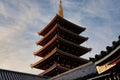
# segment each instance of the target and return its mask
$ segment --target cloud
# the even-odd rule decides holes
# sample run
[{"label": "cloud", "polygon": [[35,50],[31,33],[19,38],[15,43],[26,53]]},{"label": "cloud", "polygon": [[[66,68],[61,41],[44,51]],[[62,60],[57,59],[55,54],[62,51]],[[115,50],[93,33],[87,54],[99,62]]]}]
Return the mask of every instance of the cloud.
[{"label": "cloud", "polygon": [[[0,17],[4,17],[4,19],[0,19],[0,32],[3,34],[0,34],[1,38],[0,39],[0,47],[1,45],[0,54],[1,52],[0,56],[4,56],[0,58],[0,67],[3,68],[10,69],[14,69],[20,71],[26,71],[26,70],[30,72],[34,72],[35,71],[30,70],[30,61],[32,64],[33,54],[32,56],[33,49],[35,49],[33,45],[34,44],[33,39],[29,40],[28,37],[33,37],[33,34],[36,34],[32,31],[26,32],[24,31],[28,31],[30,28],[34,26],[38,27],[39,23],[38,22],[39,17],[41,16],[38,7],[37,7],[31,3],[30,3],[27,1],[17,1],[20,3],[18,4],[16,0],[13,0],[10,2],[5,3],[4,1],[0,3],[3,4],[0,7]],[[11,8],[10,9],[10,4],[13,7]],[[12,14],[14,13],[20,13],[18,14]],[[6,22],[8,21],[12,22],[10,23]],[[18,9],[16,10],[11,10],[13,9]],[[28,58],[28,60],[25,59]],[[15,21],[10,21],[13,20]],[[26,61],[25,63],[23,62]],[[4,25],[3,23],[4,21]]]},{"label": "cloud", "polygon": [[[106,48],[106,46],[110,46],[112,45],[112,41],[116,40],[119,35],[120,31],[119,23],[120,19],[117,18],[120,18],[119,13],[120,15],[120,9],[118,5],[117,7],[118,3],[120,6],[120,3],[115,1],[109,0],[103,1],[105,0],[100,0],[96,1],[94,0],[86,2],[86,4],[76,9],[79,9],[75,11],[76,13],[73,12],[72,18],[73,17],[75,18],[70,20],[77,22],[75,23],[77,23],[82,26],[85,26],[87,28],[85,32],[84,32],[81,34],[89,37],[89,40],[84,44],[81,45],[92,47],[90,48],[93,48],[91,52],[92,53],[89,53],[85,55],[84,56],[84,57],[88,57],[87,58],[91,56],[93,57],[95,54],[99,54],[101,50],[105,50]],[[116,7],[115,5],[116,2]],[[77,17],[74,17],[75,16]]]}]

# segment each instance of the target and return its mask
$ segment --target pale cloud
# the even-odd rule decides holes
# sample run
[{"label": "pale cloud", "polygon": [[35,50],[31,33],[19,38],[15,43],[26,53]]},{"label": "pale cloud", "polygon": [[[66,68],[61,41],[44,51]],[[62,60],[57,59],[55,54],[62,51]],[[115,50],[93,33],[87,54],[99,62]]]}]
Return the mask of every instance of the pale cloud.
[{"label": "pale cloud", "polygon": [[[95,54],[99,54],[101,50],[106,50],[106,46],[110,46],[112,45],[112,41],[116,40],[119,35],[120,31],[119,22],[120,20],[117,18],[120,18],[119,14],[117,13],[120,13],[120,9],[119,6],[115,6],[115,1],[109,0],[97,0],[99,1],[95,0],[92,0],[90,1],[85,5],[79,8],[79,11],[76,11],[75,16],[78,15],[78,17],[76,17],[73,19],[76,23],[80,23],[80,25],[85,26],[87,28],[85,32],[83,33],[82,34],[89,37],[89,40],[84,44],[82,44],[82,45],[91,47],[92,49],[91,53],[89,53],[83,56],[84,57],[94,57]],[[118,1],[117,5],[120,4]],[[74,17],[74,12],[73,15]],[[113,8],[114,6],[114,10]]]},{"label": "pale cloud", "polygon": [[4,4],[0,3],[0,15],[2,15],[6,17],[8,16],[7,12],[5,8]]},{"label": "pale cloud", "polygon": [[[0,58],[0,68],[2,68],[14,70],[20,71],[24,72],[25,71],[29,71],[26,73],[32,72],[30,73],[34,72],[34,74],[36,70],[34,71],[30,68],[30,63],[32,63],[32,59],[35,59],[31,56],[33,56],[32,51],[33,53],[33,49],[36,49],[33,46],[34,42],[31,41],[33,40],[28,40],[24,37],[31,36],[32,38],[31,34],[25,35],[24,36],[25,30],[26,32],[28,28],[29,30],[31,23],[32,25],[37,27],[38,23],[37,21],[38,19],[41,15],[38,14],[40,13],[37,6],[36,8],[36,5],[32,5],[31,3],[29,4],[30,3],[25,3],[21,1],[18,6],[18,4],[16,4],[16,1],[12,0],[14,1],[10,1],[15,3],[13,3],[11,4],[15,7],[19,8],[20,9],[16,12],[19,12],[19,14],[15,14],[13,15],[10,10],[7,10],[7,9],[9,6],[4,3],[1,4],[3,4],[0,9],[1,10],[0,13],[1,13],[0,16],[4,16],[6,19],[5,18],[2,22],[4,21],[4,23],[9,16],[9,20],[10,20],[14,19],[15,21],[15,22],[8,24],[1,24],[0,27],[0,32],[3,34],[0,34],[1,38],[0,36],[0,47],[1,45],[0,54],[1,52],[0,56],[4,56]],[[26,5],[27,4],[29,5]],[[26,60],[27,59],[29,60]]]},{"label": "pale cloud", "polygon": [[94,0],[92,1],[91,1],[87,4],[89,5],[87,5],[82,8],[85,13],[87,13],[87,16],[90,17],[98,17],[106,19],[107,18],[108,19],[112,17],[108,14],[111,14],[109,13],[106,5],[107,3],[106,4],[104,0],[97,0],[99,1]]}]

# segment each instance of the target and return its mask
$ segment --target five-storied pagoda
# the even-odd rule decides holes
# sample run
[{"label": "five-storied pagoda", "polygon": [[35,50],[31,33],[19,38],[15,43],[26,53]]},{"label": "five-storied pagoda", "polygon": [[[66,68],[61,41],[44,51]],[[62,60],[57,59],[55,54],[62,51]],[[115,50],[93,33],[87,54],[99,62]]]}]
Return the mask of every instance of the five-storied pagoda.
[{"label": "five-storied pagoda", "polygon": [[90,51],[91,51],[91,48],[87,48],[82,46],[80,46],[80,44],[89,39],[80,35],[78,35],[86,29],[73,23],[65,19],[63,15],[62,5],[61,1],[60,1],[58,14],[56,15],[44,29],[37,33],[42,36],[44,37],[36,43],[38,44],[36,45],[41,45],[42,47],[42,48],[34,53],[34,55],[44,58],[39,61],[31,65],[31,66],[35,68],[44,70],[44,72],[39,75],[44,76],[48,76],[50,77],[55,76],[59,74],[74,68],[84,64],[88,62],[90,62],[89,61],[83,58],[80,58],[80,56],[81,56]]}]

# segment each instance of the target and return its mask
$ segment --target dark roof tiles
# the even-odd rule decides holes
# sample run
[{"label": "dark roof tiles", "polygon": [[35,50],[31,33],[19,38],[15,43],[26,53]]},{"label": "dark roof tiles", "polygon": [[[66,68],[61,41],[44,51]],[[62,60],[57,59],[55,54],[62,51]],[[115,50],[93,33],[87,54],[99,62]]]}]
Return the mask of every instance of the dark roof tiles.
[{"label": "dark roof tiles", "polygon": [[95,62],[99,60],[108,54],[112,51],[117,47],[120,45],[120,36],[119,36],[117,41],[113,41],[112,44],[112,46],[108,46],[106,47],[106,51],[101,51],[99,55],[97,55],[96,53],[95,58],[90,58],[92,57],[88,58],[91,59],[89,60]]}]

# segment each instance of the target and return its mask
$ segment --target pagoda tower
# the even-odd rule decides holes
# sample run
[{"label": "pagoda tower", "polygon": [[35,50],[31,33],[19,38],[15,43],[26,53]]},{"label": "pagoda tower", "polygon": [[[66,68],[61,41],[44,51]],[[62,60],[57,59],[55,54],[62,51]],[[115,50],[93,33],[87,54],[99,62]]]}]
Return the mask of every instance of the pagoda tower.
[{"label": "pagoda tower", "polygon": [[34,55],[44,58],[37,62],[31,65],[31,66],[35,68],[44,70],[44,72],[39,75],[43,76],[47,76],[52,77],[69,70],[84,64],[88,62],[89,62],[89,60],[82,58],[79,57],[81,56],[90,51],[91,51],[91,48],[87,48],[79,45],[89,39],[87,38],[89,37],[84,37],[80,35],[78,35],[86,29],[86,28],[79,26],[69,21],[64,18],[63,19],[63,14],[62,5],[61,0],[59,6],[59,11],[58,13],[50,22],[44,29],[37,33],[42,36],[44,37],[40,40],[36,42],[37,45],[41,45],[42,47],[42,48],[34,53]]}]

